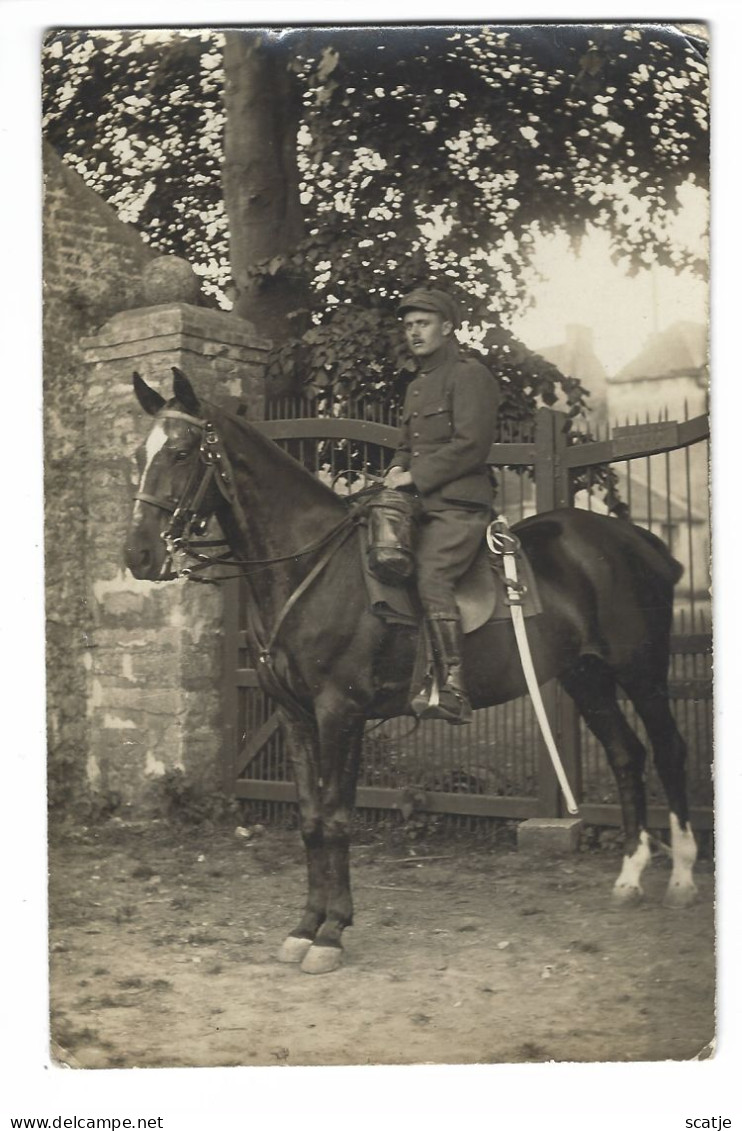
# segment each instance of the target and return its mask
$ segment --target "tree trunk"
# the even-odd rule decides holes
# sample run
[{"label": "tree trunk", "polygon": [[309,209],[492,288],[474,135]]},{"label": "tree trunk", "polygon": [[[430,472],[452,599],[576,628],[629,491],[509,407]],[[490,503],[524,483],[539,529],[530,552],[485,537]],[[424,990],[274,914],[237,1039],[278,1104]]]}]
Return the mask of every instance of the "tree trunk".
[{"label": "tree trunk", "polygon": [[307,283],[301,269],[285,266],[274,274],[255,272],[255,268],[278,257],[290,258],[303,234],[303,216],[299,193],[299,173],[297,159],[297,135],[302,103],[296,80],[288,66],[288,49],[264,31],[228,31],[224,50],[226,119],[222,181],[229,224],[232,275],[236,292],[235,313],[250,320],[261,334],[278,342],[300,328],[288,320],[288,315],[307,306]]}]

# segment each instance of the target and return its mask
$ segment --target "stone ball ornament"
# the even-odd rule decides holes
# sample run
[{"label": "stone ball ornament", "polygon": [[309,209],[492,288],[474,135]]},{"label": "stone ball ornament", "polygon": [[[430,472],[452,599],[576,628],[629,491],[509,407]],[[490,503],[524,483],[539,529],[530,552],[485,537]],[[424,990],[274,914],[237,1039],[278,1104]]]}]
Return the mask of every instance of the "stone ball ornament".
[{"label": "stone ball ornament", "polygon": [[180,257],[164,254],[148,263],[142,273],[142,289],[146,305],[160,305],[172,303],[185,303],[198,305],[200,298],[200,282],[192,267],[188,261]]}]

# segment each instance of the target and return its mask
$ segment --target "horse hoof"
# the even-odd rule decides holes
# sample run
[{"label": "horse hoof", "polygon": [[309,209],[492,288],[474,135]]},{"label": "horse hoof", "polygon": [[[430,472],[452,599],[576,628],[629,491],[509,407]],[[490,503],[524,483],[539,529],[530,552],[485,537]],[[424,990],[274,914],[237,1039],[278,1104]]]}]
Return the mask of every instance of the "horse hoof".
[{"label": "horse hoof", "polygon": [[641,888],[635,885],[623,884],[613,886],[612,895],[612,901],[615,906],[625,907],[634,906],[640,903],[644,899],[644,894]]},{"label": "horse hoof", "polygon": [[311,974],[323,974],[331,972],[339,968],[342,963],[342,949],[334,946],[321,946],[313,945],[307,952],[301,964],[302,971]]},{"label": "horse hoof", "polygon": [[663,903],[666,908],[673,909],[685,909],[691,906],[696,902],[698,893],[695,884],[671,884],[668,887]]},{"label": "horse hoof", "polygon": [[312,940],[308,938],[297,937],[289,935],[284,941],[278,951],[277,955],[278,961],[283,963],[300,964],[312,945]]}]

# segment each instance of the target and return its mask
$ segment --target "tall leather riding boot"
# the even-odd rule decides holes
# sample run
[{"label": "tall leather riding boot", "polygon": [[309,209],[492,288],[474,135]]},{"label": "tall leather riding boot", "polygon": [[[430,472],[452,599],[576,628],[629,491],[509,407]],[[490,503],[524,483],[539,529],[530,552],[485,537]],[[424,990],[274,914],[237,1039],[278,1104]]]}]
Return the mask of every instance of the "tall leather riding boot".
[{"label": "tall leather riding boot", "polygon": [[[465,724],[471,722],[472,710],[463,681],[462,658],[463,637],[460,620],[456,618],[444,618],[433,616],[428,619],[439,678],[438,702],[432,705],[429,700],[418,703],[420,692],[413,702],[413,709],[422,718],[440,718],[452,723]],[[424,688],[423,696],[428,689]]]}]

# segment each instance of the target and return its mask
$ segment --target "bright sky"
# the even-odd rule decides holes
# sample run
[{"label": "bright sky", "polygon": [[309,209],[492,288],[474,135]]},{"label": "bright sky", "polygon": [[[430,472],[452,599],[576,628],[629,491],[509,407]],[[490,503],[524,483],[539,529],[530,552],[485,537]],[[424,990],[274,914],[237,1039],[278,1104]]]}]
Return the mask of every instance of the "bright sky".
[{"label": "bright sky", "polygon": [[[689,272],[678,275],[668,268],[654,268],[631,277],[611,262],[607,237],[602,233],[596,233],[584,242],[579,258],[572,253],[566,236],[543,238],[535,259],[535,266],[545,277],[534,281],[533,290],[535,306],[513,322],[511,329],[530,347],[536,349],[561,343],[565,338],[565,325],[578,322],[593,329],[595,350],[609,375],[615,374],[639,352],[650,334],[680,320],[707,322],[708,283]],[[708,218],[706,193],[689,187],[682,195],[683,207],[673,225],[674,235],[688,246],[705,255],[704,234]]]}]

